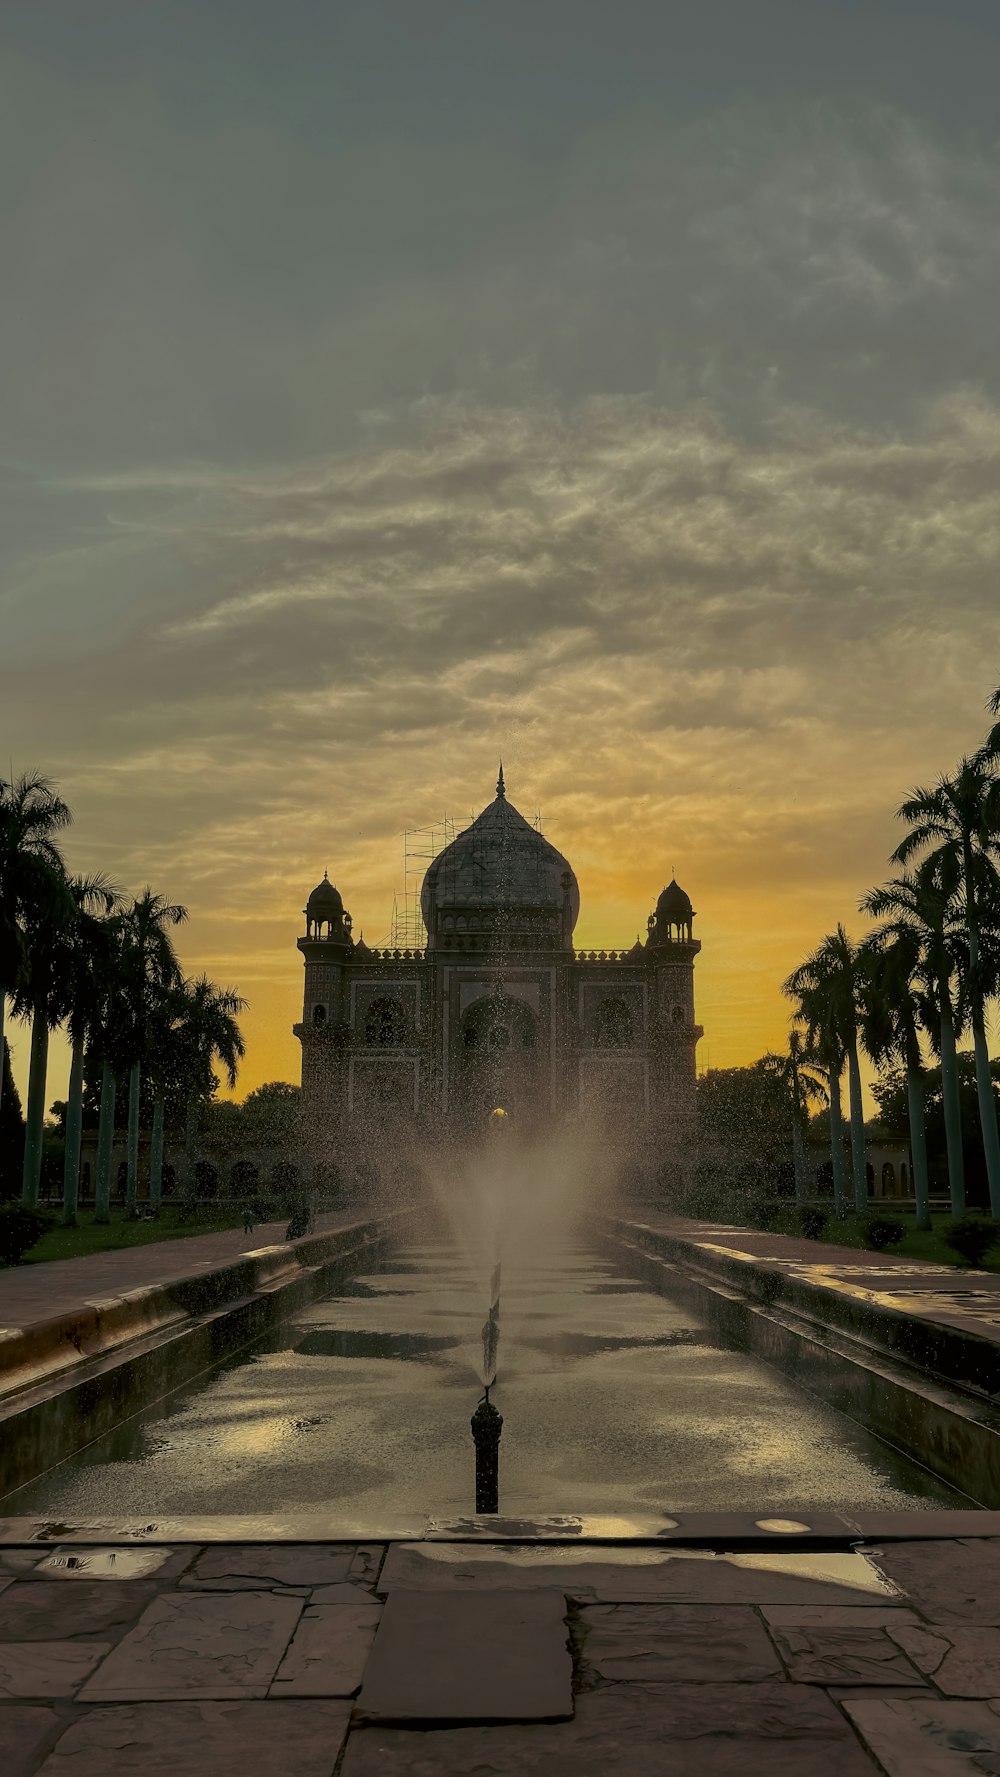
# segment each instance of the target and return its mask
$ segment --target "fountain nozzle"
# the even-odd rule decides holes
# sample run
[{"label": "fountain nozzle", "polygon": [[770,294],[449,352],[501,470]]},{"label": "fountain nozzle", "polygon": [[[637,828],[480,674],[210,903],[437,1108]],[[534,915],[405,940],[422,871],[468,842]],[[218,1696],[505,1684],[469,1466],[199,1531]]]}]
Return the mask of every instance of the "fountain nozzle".
[{"label": "fountain nozzle", "polygon": [[471,1428],[476,1450],[476,1513],[498,1513],[498,1459],[503,1420],[502,1416],[489,1400],[490,1384],[486,1384],[484,1392],[471,1419]]}]

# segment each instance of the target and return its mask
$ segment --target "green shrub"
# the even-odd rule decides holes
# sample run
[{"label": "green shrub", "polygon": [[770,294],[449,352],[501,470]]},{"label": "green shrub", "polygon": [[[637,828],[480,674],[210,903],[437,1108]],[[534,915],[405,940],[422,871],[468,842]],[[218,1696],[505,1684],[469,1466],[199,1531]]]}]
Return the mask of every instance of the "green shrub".
[{"label": "green shrub", "polygon": [[881,1251],[892,1245],[896,1245],[903,1239],[905,1232],[905,1224],[896,1218],[875,1213],[870,1215],[861,1223],[861,1233],[865,1246],[872,1250]]},{"label": "green shrub", "polygon": [[979,1267],[987,1254],[1000,1237],[1000,1231],[995,1224],[983,1221],[970,1215],[966,1215],[950,1223],[943,1232],[945,1243],[969,1265],[974,1268]]},{"label": "green shrub", "polygon": [[29,1207],[15,1201],[0,1203],[0,1259],[5,1265],[12,1266],[19,1264],[24,1254],[36,1245],[46,1231],[56,1224],[57,1217],[48,1211]]},{"label": "green shrub", "polygon": [[797,1217],[802,1235],[807,1238],[817,1240],[821,1237],[828,1223],[828,1212],[823,1208],[812,1205],[803,1205],[798,1208]]},{"label": "green shrub", "polygon": [[752,1198],[746,1203],[744,1213],[749,1226],[764,1231],[772,1231],[782,1212],[782,1206],[763,1198]]}]

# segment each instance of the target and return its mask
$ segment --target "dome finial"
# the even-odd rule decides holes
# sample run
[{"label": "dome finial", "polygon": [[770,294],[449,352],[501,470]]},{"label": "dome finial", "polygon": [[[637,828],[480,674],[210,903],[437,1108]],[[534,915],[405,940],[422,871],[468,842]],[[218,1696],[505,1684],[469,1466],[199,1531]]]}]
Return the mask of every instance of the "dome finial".
[{"label": "dome finial", "polygon": [[505,799],[505,786],[503,766],[501,757],[499,768],[499,774],[496,789],[497,797],[502,800]]}]

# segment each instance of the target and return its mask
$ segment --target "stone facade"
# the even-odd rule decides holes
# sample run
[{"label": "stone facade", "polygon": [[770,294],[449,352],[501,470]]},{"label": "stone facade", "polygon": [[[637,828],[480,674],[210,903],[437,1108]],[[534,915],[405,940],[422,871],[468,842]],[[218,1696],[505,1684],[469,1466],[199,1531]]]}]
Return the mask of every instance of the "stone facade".
[{"label": "stone facade", "polygon": [[696,1043],[703,1032],[695,1020],[693,908],[676,882],[662,892],[643,943],[597,952],[573,948],[580,894],[570,863],[507,801],[502,773],[494,802],[433,861],[424,879],[421,906],[427,937],[424,949],[371,949],[355,937],[339,891],[326,878],[308,899],[305,934],[297,942],[305,964],[302,1020],[293,1028],[302,1045],[303,1137],[315,1157],[362,1158],[373,1147],[397,1152],[414,1134],[433,1139],[486,1127],[491,1111],[502,1108],[520,1130],[539,1130],[585,1116],[605,1120],[625,1152],[666,1171],[685,1165],[695,1134]]}]

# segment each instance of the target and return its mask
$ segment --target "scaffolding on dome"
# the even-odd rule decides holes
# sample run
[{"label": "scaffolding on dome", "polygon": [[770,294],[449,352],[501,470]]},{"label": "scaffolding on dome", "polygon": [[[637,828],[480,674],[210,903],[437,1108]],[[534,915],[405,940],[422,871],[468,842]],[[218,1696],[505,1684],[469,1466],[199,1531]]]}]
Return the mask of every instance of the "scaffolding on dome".
[{"label": "scaffolding on dome", "polygon": [[[424,949],[427,936],[420,905],[421,890],[424,877],[433,860],[452,843],[456,836],[456,824],[453,817],[444,815],[439,823],[426,827],[403,830],[404,869],[402,890],[394,893],[390,929],[389,946],[394,949]],[[536,811],[531,824],[537,832],[542,833],[541,813]],[[474,815],[466,825],[473,826]],[[464,825],[459,831],[467,831]]]},{"label": "scaffolding on dome", "polygon": [[439,823],[428,827],[403,830],[404,867],[402,891],[394,894],[390,934],[390,947],[404,949],[423,949],[426,942],[426,932],[420,906],[420,894],[424,876],[434,858],[452,842],[455,836],[454,818],[445,815]]}]

